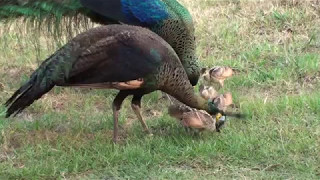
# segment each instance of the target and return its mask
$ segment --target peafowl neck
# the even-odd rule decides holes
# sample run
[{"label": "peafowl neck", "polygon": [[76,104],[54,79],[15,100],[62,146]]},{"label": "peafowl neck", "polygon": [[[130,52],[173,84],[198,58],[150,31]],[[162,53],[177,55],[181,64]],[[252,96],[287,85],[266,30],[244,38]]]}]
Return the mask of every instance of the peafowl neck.
[{"label": "peafowl neck", "polygon": [[188,10],[178,2],[175,0],[163,0],[167,7],[169,13],[171,17],[154,26],[150,28],[164,39],[170,44],[177,54],[187,74],[189,79],[193,86],[196,85],[200,75],[200,67],[196,56],[195,47],[196,47],[195,40],[195,31],[192,17]]},{"label": "peafowl neck", "polygon": [[158,83],[159,89],[163,91],[172,96],[181,102],[193,108],[200,109],[202,109],[208,112],[209,112],[209,109],[208,102],[199,95],[195,93],[194,88],[191,84],[183,67],[182,67],[180,62],[174,61],[170,61],[169,63],[165,63],[160,69],[158,79]]},{"label": "peafowl neck", "polygon": [[183,84],[177,83],[169,83],[169,86],[167,86],[164,88],[162,90],[175,98],[182,103],[188,106],[193,108],[205,110],[205,111],[209,112],[209,108],[208,103],[207,101],[197,94],[195,92],[193,87],[189,81],[188,79],[185,79]]}]

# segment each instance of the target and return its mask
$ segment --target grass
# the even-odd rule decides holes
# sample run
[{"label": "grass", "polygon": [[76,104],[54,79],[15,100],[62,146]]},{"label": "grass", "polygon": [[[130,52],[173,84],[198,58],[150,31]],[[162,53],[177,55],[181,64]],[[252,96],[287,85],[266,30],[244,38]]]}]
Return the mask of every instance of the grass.
[{"label": "grass", "polygon": [[[236,75],[227,81],[224,91],[231,91],[240,110],[249,116],[243,120],[231,119],[221,133],[206,133],[199,137],[193,137],[186,133],[167,113],[165,100],[158,100],[162,93],[156,92],[143,97],[143,114],[154,134],[152,138],[146,137],[129,104],[130,100],[126,100],[120,116],[121,132],[121,142],[117,145],[111,144],[112,130],[112,116],[110,106],[116,91],[87,90],[56,88],[15,118],[6,119],[0,115],[0,179],[320,179],[320,61],[320,17],[320,6],[314,1],[296,1],[292,0],[270,1],[228,0],[224,1],[210,0],[203,1],[181,0],[190,9],[196,24],[197,52],[203,66],[227,65],[236,69]],[[2,32],[0,39],[0,100],[1,104],[25,81],[38,64],[37,56],[42,60],[57,48],[49,43],[51,38],[40,38],[41,51],[35,51],[33,34],[13,30],[8,33]],[[0,112],[4,112],[4,107],[0,106]]]}]

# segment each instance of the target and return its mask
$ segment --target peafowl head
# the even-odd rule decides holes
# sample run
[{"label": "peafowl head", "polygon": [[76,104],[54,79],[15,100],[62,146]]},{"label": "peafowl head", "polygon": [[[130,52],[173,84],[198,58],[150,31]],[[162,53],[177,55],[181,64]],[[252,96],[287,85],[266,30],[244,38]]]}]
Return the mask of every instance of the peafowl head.
[{"label": "peafowl head", "polygon": [[[210,113],[212,117],[216,119],[216,131],[220,132],[220,130],[219,130],[225,123],[227,119],[227,116],[239,119],[243,119],[247,117],[247,115],[242,113],[234,112],[232,112],[224,111],[224,109],[220,109],[219,106],[220,101],[215,101],[215,99],[211,99],[213,100],[208,100],[208,106],[209,108],[208,113]],[[230,96],[230,94],[229,93],[225,93],[224,96]],[[232,103],[229,99],[229,101],[227,103],[231,102]],[[229,105],[231,104],[226,104]]]},{"label": "peafowl head", "polygon": [[209,112],[215,120],[216,124],[215,122],[216,131],[219,132],[220,132],[220,130],[223,126],[225,124],[226,120],[227,119],[224,111],[219,109],[216,102],[215,103],[213,99],[210,99],[208,100]]},{"label": "peafowl head", "polygon": [[207,113],[211,113],[209,114],[213,115],[220,113],[223,113],[222,110],[219,109],[217,105],[214,101],[213,99],[209,99],[208,102],[209,112]]}]

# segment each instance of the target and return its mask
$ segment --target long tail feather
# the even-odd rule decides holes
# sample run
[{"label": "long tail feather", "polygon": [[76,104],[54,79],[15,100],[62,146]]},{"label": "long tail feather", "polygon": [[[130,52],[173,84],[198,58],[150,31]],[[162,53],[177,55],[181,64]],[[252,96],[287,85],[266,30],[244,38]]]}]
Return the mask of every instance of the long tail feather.
[{"label": "long tail feather", "polygon": [[27,83],[25,84],[21,87],[12,95],[10,99],[9,98],[5,104],[3,105],[8,106],[17,98],[17,96],[23,93],[27,90],[29,90],[31,86],[29,82],[31,82],[30,81]]},{"label": "long tail feather", "polygon": [[[109,19],[91,11],[81,5],[80,0],[0,0],[0,22],[3,26],[1,27],[2,31],[6,34],[11,31],[17,33],[22,36],[27,35],[35,35],[33,39],[35,46],[35,50],[39,52],[41,51],[40,46],[42,45],[40,39],[45,39],[48,47],[52,47],[52,45],[57,45],[59,46],[67,40],[71,39],[78,34],[87,30],[95,26],[95,23],[104,24],[119,24],[119,22]],[[0,36],[2,34],[0,29]]]},{"label": "long tail feather", "polygon": [[71,0],[67,2],[61,3],[53,1],[47,0],[40,1],[38,0],[33,2],[29,2],[25,4],[21,4],[14,1],[5,2],[0,4],[0,20],[3,19],[15,18],[23,16],[23,17],[28,18],[33,18],[38,19],[47,18],[50,16],[58,17],[75,15],[80,12],[84,12],[85,11],[78,0]]},{"label": "long tail feather", "polygon": [[21,20],[25,23],[19,23],[20,29],[22,24],[23,24],[24,29],[33,34],[42,34],[46,33],[44,37],[48,36],[53,36],[55,40],[61,40],[64,34],[68,39],[72,38],[76,34],[90,28],[95,25],[86,17],[88,10],[84,9],[80,4],[79,0],[73,0],[60,2],[56,1],[48,0],[41,0],[28,1],[28,3],[22,5],[16,2],[18,0],[13,0],[1,3],[0,4],[0,22],[9,27],[13,24],[19,20]]},{"label": "long tail feather", "polygon": [[72,62],[77,58],[77,51],[73,51],[72,47],[72,43],[66,45],[59,50],[42,63],[38,69],[32,74],[29,81],[19,88],[5,104],[7,108],[6,117],[8,117],[13,114],[17,114],[30,105],[36,100],[42,97],[46,93],[52,89],[57,83],[64,83],[64,78],[68,76],[68,73],[71,67]]},{"label": "long tail feather", "polygon": [[[90,18],[94,22],[105,24],[118,24],[119,22],[100,15],[91,11],[88,9],[82,6],[79,0],[68,0],[64,1],[58,0],[26,0],[26,3],[20,3],[16,0],[8,0],[10,1],[0,2],[0,21],[6,20],[10,20],[22,17],[25,19],[31,19],[39,22],[46,21],[54,23],[57,26],[64,22],[62,18],[68,18],[73,19],[73,22],[80,23],[84,20],[83,18],[80,22],[78,17],[80,13],[81,14]],[[88,23],[86,20],[82,23]]]},{"label": "long tail feather", "polygon": [[48,82],[46,79],[46,73],[41,73],[41,71],[37,71],[32,75],[31,79],[15,92],[12,96],[4,105],[8,108],[6,113],[6,117],[10,117],[13,113],[15,115],[19,113],[24,109],[30,105],[36,100],[49,91],[54,87],[54,83],[52,82]]}]

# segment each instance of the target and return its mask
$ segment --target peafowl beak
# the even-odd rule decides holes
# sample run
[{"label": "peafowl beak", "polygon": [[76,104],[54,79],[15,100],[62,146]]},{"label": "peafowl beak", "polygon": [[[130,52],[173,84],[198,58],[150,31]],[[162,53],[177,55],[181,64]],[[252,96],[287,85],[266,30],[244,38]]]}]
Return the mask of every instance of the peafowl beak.
[{"label": "peafowl beak", "polygon": [[216,116],[216,131],[219,132],[220,132],[220,127],[221,129],[223,125],[224,125],[226,121],[226,116],[221,114],[222,113],[217,113]]}]

